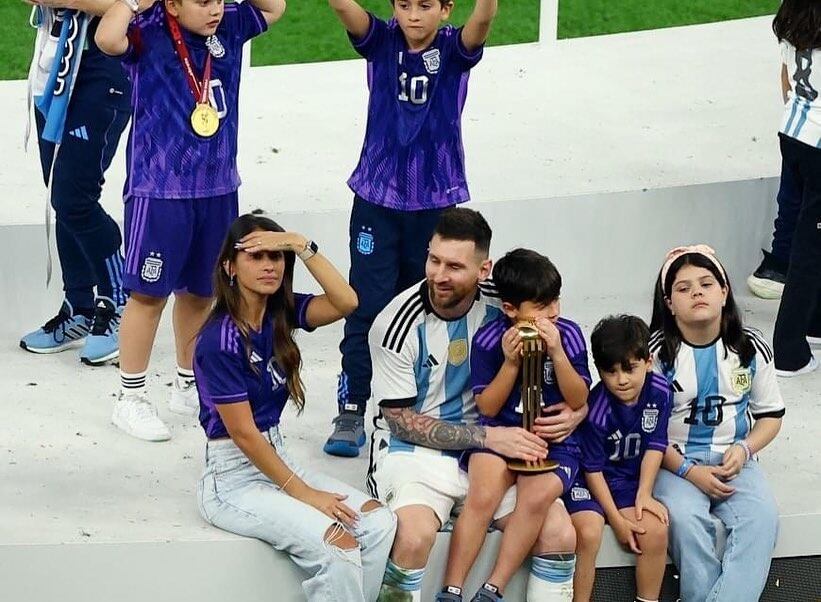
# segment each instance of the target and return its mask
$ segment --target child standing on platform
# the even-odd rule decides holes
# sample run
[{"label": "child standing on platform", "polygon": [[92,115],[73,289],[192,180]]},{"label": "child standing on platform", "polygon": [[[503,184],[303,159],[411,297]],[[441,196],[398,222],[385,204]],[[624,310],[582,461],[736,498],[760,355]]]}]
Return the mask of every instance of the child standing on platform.
[{"label": "child standing on platform", "polygon": [[793,181],[801,195],[790,250],[789,265],[774,330],[773,343],[777,376],[785,377],[799,376],[817,369],[818,363],[811,348],[821,343],[821,214],[821,69],[821,2],[817,0],[784,0],[773,22],[773,29],[781,45],[782,61],[781,85],[786,101],[779,133],[780,148],[785,171]]},{"label": "child standing on platform", "polygon": [[145,392],[146,371],[159,320],[169,294],[175,295],[173,319],[176,348],[177,372],[169,406],[174,412],[192,415],[198,411],[198,400],[192,367],[194,337],[204,323],[212,302],[212,275],[222,239],[238,213],[237,191],[240,181],[236,165],[238,118],[238,97],[243,44],[280,18],[285,9],[285,0],[252,0],[224,5],[222,0],[120,0],[105,13],[96,34],[97,43],[106,54],[121,56],[133,86],[132,102],[133,120],[127,148],[127,178],[124,192],[126,247],[124,281],[131,294],[122,317],[120,362],[122,390],[114,406],[112,422],[127,433],[145,440],[166,440],[171,436]]},{"label": "child standing on platform", "polygon": [[591,390],[587,420],[579,429],[584,477],[577,480],[563,500],[577,530],[577,569],[574,581],[574,601],[590,601],[594,583],[596,555],[600,546],[605,517],[613,529],[619,542],[636,554],[636,601],[651,602],[658,600],[666,563],[668,518],[666,508],[652,497],[652,491],[667,445],[667,428],[672,402],[670,388],[665,378],[652,372],[652,361],[649,350],[649,328],[636,316],[621,315],[608,317],[598,323],[591,336],[592,355],[602,381]]},{"label": "child standing on platform", "polygon": [[342,368],[338,388],[339,416],[334,420],[335,428],[324,448],[328,454],[356,457],[365,440],[364,417],[372,372],[367,336],[375,317],[395,295],[423,278],[429,240],[442,210],[468,200],[460,120],[466,96],[470,69],[478,63],[497,8],[497,0],[476,0],[475,8],[463,28],[439,27],[449,16],[453,6],[452,0],[393,0],[394,18],[386,22],[365,11],[355,0],[328,0],[351,38],[355,50],[367,59],[370,96],[366,134],[360,160],[348,183],[354,194],[349,230],[351,267],[349,280],[359,296],[359,308],[346,318],[342,350]]},{"label": "child standing on platform", "polygon": [[41,327],[21,337],[20,346],[29,352],[50,354],[81,345],[80,360],[88,365],[99,365],[117,358],[119,351],[119,324],[126,297],[122,279],[123,258],[120,250],[122,239],[120,228],[99,202],[105,177],[130,116],[130,86],[119,61],[102,53],[93,40],[102,13],[118,0],[52,0],[46,3],[35,3],[31,22],[38,30],[29,78],[43,176],[56,217],[56,240],[65,296],[60,311]]}]

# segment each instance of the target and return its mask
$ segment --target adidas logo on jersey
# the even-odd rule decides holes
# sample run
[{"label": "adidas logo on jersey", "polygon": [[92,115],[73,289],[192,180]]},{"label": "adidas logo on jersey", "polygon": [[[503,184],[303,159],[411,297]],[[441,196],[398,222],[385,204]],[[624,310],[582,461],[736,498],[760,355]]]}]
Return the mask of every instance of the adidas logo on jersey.
[{"label": "adidas logo on jersey", "polygon": [[256,351],[252,351],[252,352],[250,356],[250,362],[253,363],[258,363],[262,361],[262,359]]},{"label": "adidas logo on jersey", "polygon": [[82,125],[84,126],[69,131],[69,135],[76,137],[83,140],[89,140],[89,138],[86,126]]},{"label": "adidas logo on jersey", "polygon": [[620,430],[620,429],[608,436],[608,439],[612,441],[616,441],[620,440],[623,436]]},{"label": "adidas logo on jersey", "polygon": [[429,354],[425,362],[424,361],[424,366],[428,368],[432,368],[439,365],[439,363],[436,359],[432,354]]}]

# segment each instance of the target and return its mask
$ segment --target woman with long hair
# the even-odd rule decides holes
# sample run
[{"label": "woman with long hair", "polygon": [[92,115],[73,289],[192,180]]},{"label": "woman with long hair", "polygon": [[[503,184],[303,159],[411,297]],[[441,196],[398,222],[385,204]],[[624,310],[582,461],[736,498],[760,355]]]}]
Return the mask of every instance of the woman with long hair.
[{"label": "woman with long hair", "polygon": [[[296,329],[310,330],[337,321],[357,307],[356,293],[313,242],[296,233],[284,231],[278,224],[260,214],[245,214],[234,221],[223,244],[215,272],[215,305],[197,340],[194,367],[199,386],[200,406],[199,418],[208,440],[206,447],[206,467],[197,489],[201,514],[208,522],[224,530],[263,540],[289,555],[308,575],[302,586],[308,601],[376,600],[395,531],[395,517],[386,507],[344,483],[317,472],[308,472],[296,464],[286,450],[278,423],[289,397],[301,412],[305,402],[305,389],[300,375],[301,355],[293,336]],[[325,293],[317,296],[295,293],[292,288],[295,258],[299,257]]]},{"label": "woman with long hair", "polygon": [[[655,368],[665,376],[673,391],[673,406],[668,425],[668,446],[654,488],[655,497],[669,509],[669,551],[680,572],[681,599],[690,602],[727,600],[757,601],[765,585],[778,529],[778,508],[755,456],[778,435],[785,410],[776,380],[772,352],[760,333],[743,326],[726,271],[710,247],[698,245],[673,249],[666,257],[656,285],[650,350],[654,357]],[[714,517],[723,523],[727,536],[723,556],[716,553]]]}]

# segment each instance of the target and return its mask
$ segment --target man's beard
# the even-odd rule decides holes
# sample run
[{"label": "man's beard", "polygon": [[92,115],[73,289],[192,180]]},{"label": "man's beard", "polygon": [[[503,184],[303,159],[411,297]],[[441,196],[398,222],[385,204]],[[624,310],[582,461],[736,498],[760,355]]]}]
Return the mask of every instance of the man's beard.
[{"label": "man's beard", "polygon": [[455,288],[451,288],[447,293],[441,293],[437,291],[434,285],[429,284],[429,288],[432,304],[442,309],[451,309],[459,305],[465,299],[465,295],[462,292]]}]

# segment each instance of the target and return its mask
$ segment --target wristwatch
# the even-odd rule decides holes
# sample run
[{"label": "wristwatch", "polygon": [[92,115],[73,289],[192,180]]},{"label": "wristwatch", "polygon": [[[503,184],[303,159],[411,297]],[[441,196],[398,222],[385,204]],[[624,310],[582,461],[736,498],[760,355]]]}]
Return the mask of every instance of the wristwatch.
[{"label": "wristwatch", "polygon": [[319,248],[317,243],[312,240],[307,241],[307,242],[304,250],[297,254],[300,260],[305,261],[311,258],[318,252]]},{"label": "wristwatch", "polygon": [[139,0],[121,0],[135,15],[139,10]]}]

